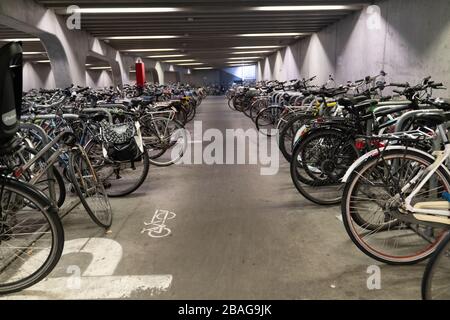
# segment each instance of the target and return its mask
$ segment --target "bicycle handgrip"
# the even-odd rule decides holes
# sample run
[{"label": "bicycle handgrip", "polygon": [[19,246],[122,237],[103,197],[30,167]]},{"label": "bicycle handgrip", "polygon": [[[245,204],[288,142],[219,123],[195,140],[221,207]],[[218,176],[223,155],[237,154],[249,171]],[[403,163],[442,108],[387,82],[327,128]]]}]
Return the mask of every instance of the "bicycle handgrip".
[{"label": "bicycle handgrip", "polygon": [[409,83],[391,83],[390,86],[398,87],[407,88],[409,87]]}]

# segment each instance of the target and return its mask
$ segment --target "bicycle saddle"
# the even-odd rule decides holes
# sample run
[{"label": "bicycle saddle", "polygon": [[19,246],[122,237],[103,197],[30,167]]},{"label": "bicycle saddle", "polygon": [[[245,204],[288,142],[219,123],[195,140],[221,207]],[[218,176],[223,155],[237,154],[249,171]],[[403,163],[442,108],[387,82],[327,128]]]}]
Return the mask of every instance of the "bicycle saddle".
[{"label": "bicycle saddle", "polygon": [[344,97],[339,99],[338,101],[339,105],[346,107],[352,107],[368,99],[367,98],[366,96],[356,96],[354,97]]}]

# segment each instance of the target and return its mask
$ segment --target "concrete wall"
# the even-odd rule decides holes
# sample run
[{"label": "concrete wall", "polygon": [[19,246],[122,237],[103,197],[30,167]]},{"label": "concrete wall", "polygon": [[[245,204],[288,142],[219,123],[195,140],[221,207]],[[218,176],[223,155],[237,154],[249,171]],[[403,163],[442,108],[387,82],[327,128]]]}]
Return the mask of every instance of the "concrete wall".
[{"label": "concrete wall", "polygon": [[450,85],[450,0],[389,0],[378,2],[380,14],[370,8],[355,13],[318,33],[301,40],[294,44],[277,52],[257,65],[257,80],[289,80],[302,77],[318,76],[317,83],[322,84],[327,80],[329,74],[333,74],[338,83],[359,79],[367,75],[376,75],[382,70],[387,72],[389,81],[409,81],[413,83],[428,75],[432,75],[434,79]]},{"label": "concrete wall", "polygon": [[87,70],[86,73],[86,85],[92,88],[102,88],[107,87],[114,86],[114,80],[113,82],[112,72],[108,70]]},{"label": "concrete wall", "polygon": [[51,89],[56,87],[53,73],[50,64],[44,63],[30,63],[28,62],[24,64],[23,71],[24,76],[23,79],[23,90],[27,91],[34,88],[38,88],[38,89],[42,88]]}]

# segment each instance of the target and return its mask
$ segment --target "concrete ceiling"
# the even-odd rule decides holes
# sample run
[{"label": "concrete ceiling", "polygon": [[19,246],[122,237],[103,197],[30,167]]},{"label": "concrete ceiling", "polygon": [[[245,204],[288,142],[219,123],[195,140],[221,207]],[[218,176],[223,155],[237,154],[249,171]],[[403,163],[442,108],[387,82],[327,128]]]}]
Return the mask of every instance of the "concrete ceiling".
[{"label": "concrete ceiling", "polygon": [[[298,40],[300,36],[243,37],[237,35],[252,33],[312,33],[320,30],[362,7],[364,0],[349,0],[345,1],[335,0],[322,1],[316,0],[299,1],[233,0],[171,0],[167,1],[135,0],[128,1],[120,0],[35,0],[43,5],[63,15],[65,14],[67,6],[76,5],[82,8],[111,8],[174,7],[180,11],[165,13],[107,13],[81,14],[81,28],[95,36],[101,38],[116,36],[147,36],[172,35],[178,37],[169,39],[133,40],[106,40],[113,47],[119,50],[167,48],[176,49],[172,52],[163,52],[129,53],[145,57],[149,55],[177,54],[186,56],[166,59],[194,59],[196,63],[204,63],[198,67],[209,66],[220,68],[228,65],[228,61],[240,61],[235,59],[228,60],[232,57],[264,57],[271,52],[238,55],[230,53],[238,51],[253,51],[258,49],[245,50],[237,50],[232,47],[253,46],[285,46]],[[343,10],[289,11],[255,11],[254,6],[273,6],[275,5],[353,5],[354,7]],[[0,37],[20,37],[9,30],[0,27]],[[31,48],[35,44],[25,44]],[[273,49],[259,49],[264,51]],[[164,58],[157,58],[164,61]]]}]

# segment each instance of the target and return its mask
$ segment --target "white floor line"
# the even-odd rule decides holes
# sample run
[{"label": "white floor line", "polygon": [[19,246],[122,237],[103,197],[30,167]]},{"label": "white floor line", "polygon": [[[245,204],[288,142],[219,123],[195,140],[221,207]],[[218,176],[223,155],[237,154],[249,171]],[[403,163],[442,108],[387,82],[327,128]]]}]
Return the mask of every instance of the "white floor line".
[{"label": "white floor line", "polygon": [[79,299],[109,299],[130,298],[133,294],[145,293],[145,297],[152,296],[168,290],[172,282],[172,275],[145,275],[141,276],[106,276],[80,277],[80,287],[75,289],[68,288],[68,282],[72,277],[47,278],[29,289],[13,294],[1,297],[0,300],[41,300],[64,299],[72,300]]}]

